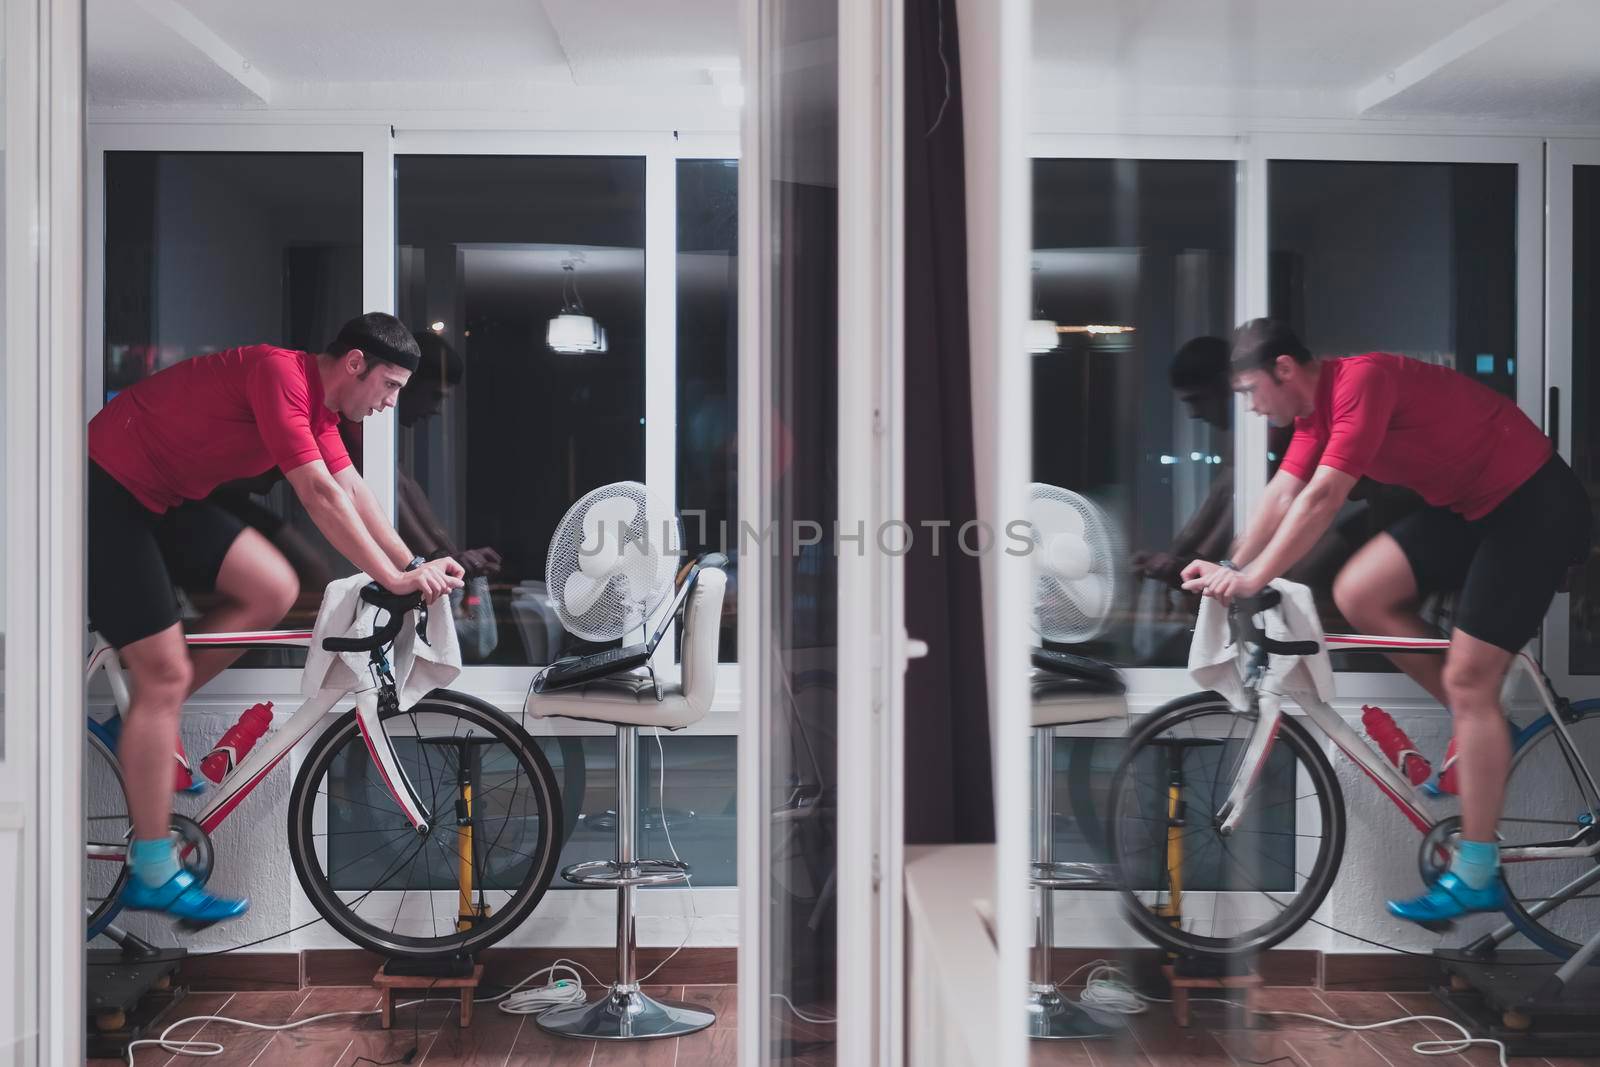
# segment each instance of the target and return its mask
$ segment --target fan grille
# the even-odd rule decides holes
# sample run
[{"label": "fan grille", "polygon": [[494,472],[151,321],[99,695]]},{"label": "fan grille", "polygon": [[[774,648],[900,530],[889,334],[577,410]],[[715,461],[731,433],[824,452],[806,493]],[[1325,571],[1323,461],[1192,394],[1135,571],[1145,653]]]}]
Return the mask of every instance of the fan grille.
[{"label": "fan grille", "polygon": [[1031,556],[1033,579],[1032,622],[1035,632],[1045,640],[1063,643],[1084,643],[1102,634],[1111,621],[1125,584],[1124,549],[1117,528],[1103,509],[1083,495],[1052,485],[1034,482],[1029,492],[1029,516],[1033,545]]},{"label": "fan grille", "polygon": [[569,509],[553,534],[546,561],[546,581],[551,601],[564,627],[575,636],[594,642],[614,642],[645,623],[670,594],[683,543],[678,517],[653,498],[642,483],[627,481],[602,486],[589,492]]}]

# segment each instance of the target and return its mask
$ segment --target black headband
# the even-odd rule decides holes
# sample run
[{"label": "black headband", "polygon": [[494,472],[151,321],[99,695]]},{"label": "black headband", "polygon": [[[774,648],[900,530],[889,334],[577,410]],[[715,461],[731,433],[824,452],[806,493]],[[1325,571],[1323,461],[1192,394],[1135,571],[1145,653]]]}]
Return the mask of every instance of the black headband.
[{"label": "black headband", "polygon": [[401,350],[391,345],[366,328],[360,320],[356,320],[341,330],[332,347],[344,350],[359,350],[370,360],[374,359],[384,361],[414,372],[418,369],[420,358],[418,352]]}]

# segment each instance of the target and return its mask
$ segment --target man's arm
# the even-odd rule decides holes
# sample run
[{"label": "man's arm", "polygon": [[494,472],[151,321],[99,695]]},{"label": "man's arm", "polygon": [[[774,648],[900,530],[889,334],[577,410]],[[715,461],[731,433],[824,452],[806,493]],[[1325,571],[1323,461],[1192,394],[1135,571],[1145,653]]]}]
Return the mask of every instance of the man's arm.
[{"label": "man's arm", "polygon": [[1330,527],[1357,480],[1353,475],[1329,466],[1319,466],[1303,490],[1295,497],[1262,551],[1241,571],[1218,569],[1195,576],[1185,583],[1185,588],[1219,598],[1226,602],[1238,597],[1254,596],[1306,554]]},{"label": "man's arm", "polygon": [[1266,487],[1261,501],[1242,534],[1235,542],[1230,552],[1229,559],[1240,567],[1257,558],[1281,528],[1287,516],[1307,485],[1305,481],[1280,468]]},{"label": "man's arm", "polygon": [[[1260,554],[1278,530],[1306,483],[1281,467],[1266,487],[1263,497],[1249,521],[1243,534],[1235,541],[1229,554],[1229,561],[1239,567]],[[1215,574],[1226,569],[1203,558],[1197,558],[1183,567],[1180,576],[1184,589],[1191,591],[1204,591]]]},{"label": "man's arm", "polygon": [[342,478],[353,476],[359,481],[352,468],[347,468],[338,475],[330,474],[325,463],[319,459],[286,472],[286,478],[315,524],[336,550],[352,563],[386,588],[393,589],[410,557],[405,555],[398,556],[374,539],[352,496],[341,483]]},{"label": "man's arm", "polygon": [[347,495],[365,530],[373,541],[395,567],[403,570],[415,556],[392,526],[360,473],[351,465],[332,475],[339,488]]},{"label": "man's arm", "polygon": [[1310,481],[1294,501],[1277,530],[1263,550],[1244,569],[1261,587],[1280,576],[1303,558],[1330,527],[1358,479],[1342,470],[1329,466],[1319,466]]},{"label": "man's arm", "polygon": [[[337,551],[390,592],[398,594],[421,593],[429,603],[461,585],[460,568],[443,561],[410,571],[401,570],[410,557],[398,563],[374,537],[363,520],[351,495],[329,471],[322,460],[316,459],[286,472],[286,478],[315,524]],[[404,546],[395,535],[393,540],[403,552]]]}]

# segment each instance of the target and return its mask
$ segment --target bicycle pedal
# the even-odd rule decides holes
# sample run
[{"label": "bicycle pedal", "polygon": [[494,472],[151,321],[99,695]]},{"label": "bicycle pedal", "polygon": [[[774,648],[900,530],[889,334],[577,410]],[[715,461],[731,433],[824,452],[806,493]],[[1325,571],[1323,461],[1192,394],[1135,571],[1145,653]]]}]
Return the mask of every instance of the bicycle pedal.
[{"label": "bicycle pedal", "polygon": [[175,929],[188,933],[199,933],[215,925],[222,920],[200,920],[184,918],[174,920]]},{"label": "bicycle pedal", "polygon": [[1414,921],[1414,925],[1416,925],[1433,933],[1444,935],[1454,930],[1457,924],[1454,920],[1433,920],[1431,921]]}]

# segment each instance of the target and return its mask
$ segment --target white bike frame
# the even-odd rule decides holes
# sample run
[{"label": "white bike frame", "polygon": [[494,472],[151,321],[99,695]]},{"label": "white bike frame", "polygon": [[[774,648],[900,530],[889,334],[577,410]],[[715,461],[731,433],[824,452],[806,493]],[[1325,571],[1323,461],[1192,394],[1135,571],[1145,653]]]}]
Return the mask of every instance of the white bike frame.
[{"label": "white bike frame", "polygon": [[[379,681],[374,677],[370,686],[355,691],[325,689],[303,703],[285,724],[254,747],[247,757],[218,784],[195,821],[209,835],[279,763],[297,743],[324,723],[326,713],[353,691],[360,733],[387,789],[418,833],[426,832],[432,814],[425,809],[409,781],[379,720]],[[314,634],[309,630],[189,634],[185,639],[189,647],[277,648],[309,648]],[[85,669],[86,687],[98,670],[106,673],[117,708],[126,714],[131,699],[128,682],[116,650],[97,635]],[[87,849],[88,859],[125,861],[125,847],[90,844]]]},{"label": "white bike frame", "polygon": [[[1331,705],[1308,693],[1289,693],[1311,722],[1372,779],[1421,834],[1426,834],[1434,823],[1423,793],[1368,744]],[[1285,693],[1271,689],[1271,681],[1255,690],[1257,717],[1233,782],[1218,813],[1221,834],[1231,834],[1243,816],[1254,787],[1264,769],[1279,727]],[[1539,700],[1558,729],[1583,776],[1593,815],[1600,820],[1600,793],[1593,776],[1576,749],[1553,694],[1537,662],[1525,652],[1514,658],[1511,671],[1522,670],[1531,681]],[[1443,654],[1451,645],[1447,638],[1403,638],[1355,634],[1327,634],[1324,638],[1328,650]],[[1600,853],[1600,842],[1586,845],[1541,845],[1503,848],[1500,858],[1507,863],[1566,858],[1592,857]]]}]

